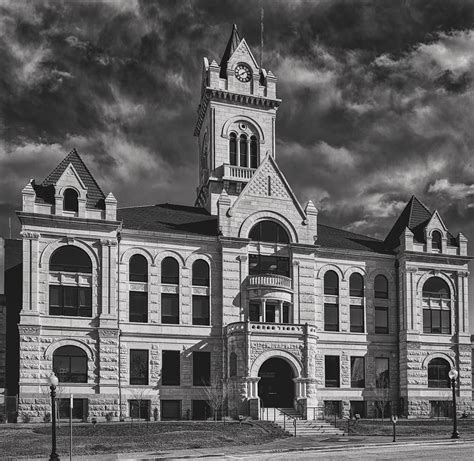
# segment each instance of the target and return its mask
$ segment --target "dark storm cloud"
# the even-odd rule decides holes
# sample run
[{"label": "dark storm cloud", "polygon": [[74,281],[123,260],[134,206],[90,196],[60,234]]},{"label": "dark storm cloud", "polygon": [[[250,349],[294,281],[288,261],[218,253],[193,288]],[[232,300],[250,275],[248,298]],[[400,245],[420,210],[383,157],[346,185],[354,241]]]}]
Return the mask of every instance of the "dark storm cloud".
[{"label": "dark storm cloud", "polygon": [[112,191],[123,205],[164,202],[192,203],[197,176],[197,146],[192,135],[200,93],[202,56],[219,61],[234,21],[258,57],[260,8],[265,7],[265,41],[264,66],[278,76],[278,95],[284,100],[277,117],[278,161],[301,200],[313,199],[319,208],[321,221],[383,237],[412,193],[416,194],[431,207],[438,207],[451,229],[472,229],[474,166],[472,162],[474,98],[471,91],[474,68],[474,3],[466,1],[282,1],[123,1],[0,2],[0,61],[2,65],[0,95],[3,142],[0,146],[1,191],[0,215],[20,206],[20,190],[31,176],[41,180],[73,146],[81,153],[106,193]]}]

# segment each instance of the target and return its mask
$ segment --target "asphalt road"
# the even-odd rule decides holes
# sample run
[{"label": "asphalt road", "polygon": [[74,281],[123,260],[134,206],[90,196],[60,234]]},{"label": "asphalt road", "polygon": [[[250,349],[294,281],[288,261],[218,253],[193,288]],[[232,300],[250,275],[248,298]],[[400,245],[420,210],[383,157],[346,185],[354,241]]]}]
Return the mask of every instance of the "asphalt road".
[{"label": "asphalt road", "polygon": [[206,459],[247,460],[293,460],[313,460],[317,459],[332,460],[411,460],[428,460],[432,461],[437,460],[474,460],[474,441],[459,441],[427,442],[415,442],[408,444],[393,444],[359,447],[323,448],[288,452],[284,453],[266,453],[262,454],[254,453],[248,453],[240,455],[215,456],[206,456]]}]

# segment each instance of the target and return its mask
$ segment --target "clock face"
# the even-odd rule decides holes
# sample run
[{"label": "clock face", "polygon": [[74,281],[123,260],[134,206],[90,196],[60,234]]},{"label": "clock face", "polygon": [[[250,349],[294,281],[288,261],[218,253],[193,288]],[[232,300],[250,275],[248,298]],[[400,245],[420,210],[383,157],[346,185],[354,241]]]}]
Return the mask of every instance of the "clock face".
[{"label": "clock face", "polygon": [[235,74],[237,79],[242,82],[249,82],[251,78],[252,73],[250,68],[247,65],[243,64],[239,64],[235,69]]}]

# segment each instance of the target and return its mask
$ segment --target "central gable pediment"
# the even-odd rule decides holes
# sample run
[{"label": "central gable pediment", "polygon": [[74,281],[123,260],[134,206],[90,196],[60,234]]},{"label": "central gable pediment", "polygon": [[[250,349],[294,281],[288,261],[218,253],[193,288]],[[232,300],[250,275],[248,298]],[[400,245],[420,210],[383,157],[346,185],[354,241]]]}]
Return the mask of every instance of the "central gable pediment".
[{"label": "central gable pediment", "polygon": [[[228,212],[229,217],[242,206],[242,202],[248,200],[252,201],[253,206],[259,207],[257,199],[261,198],[261,207],[268,209],[274,209],[280,212],[291,207],[292,211],[297,213],[300,217],[302,221],[306,222],[306,215],[304,211],[282,173],[271,155],[267,155]],[[285,205],[281,202],[287,202]]]}]

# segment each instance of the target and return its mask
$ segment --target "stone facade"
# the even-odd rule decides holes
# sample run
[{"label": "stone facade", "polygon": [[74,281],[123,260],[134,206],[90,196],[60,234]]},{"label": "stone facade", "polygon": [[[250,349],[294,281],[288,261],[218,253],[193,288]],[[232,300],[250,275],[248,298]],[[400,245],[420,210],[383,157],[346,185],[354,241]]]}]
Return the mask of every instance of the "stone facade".
[{"label": "stone facade", "polygon": [[[433,359],[440,359],[459,372],[458,389],[461,409],[470,409],[472,400],[471,349],[468,320],[467,257],[465,237],[452,238],[437,211],[431,214],[413,197],[384,242],[324,226],[313,203],[300,204],[276,163],[275,120],[280,101],[276,96],[276,77],[259,67],[247,45],[234,30],[221,65],[204,59],[202,91],[196,128],[200,158],[196,207],[160,206],[119,209],[112,193],[105,197],[76,152],[72,152],[41,185],[31,182],[23,189],[23,209],[18,215],[22,225],[23,255],[23,299],[20,324],[19,412],[40,420],[48,410],[47,379],[61,356],[69,375],[59,386],[60,397],[74,395],[83,405],[82,417],[109,418],[134,417],[134,410],[144,402],[148,416],[183,418],[210,416],[197,410],[208,397],[194,367],[198,357],[209,357],[210,382],[224,388],[228,396],[225,411],[234,416],[247,413],[258,419],[262,404],[271,394],[281,398],[282,387],[270,392],[277,369],[286,370],[293,406],[308,418],[321,418],[336,401],[341,417],[360,412],[373,417],[382,391],[393,413],[411,417],[432,415],[434,402],[449,400],[449,388],[429,386],[428,369]],[[90,315],[57,315],[53,295],[58,286],[68,293],[91,293]],[[75,247],[90,261],[90,270],[65,271],[50,261],[59,250]],[[425,284],[434,277],[449,286],[449,293],[439,297],[426,296]],[[253,238],[253,231],[262,223],[270,223],[286,238]],[[169,364],[164,363],[165,352],[173,353],[179,380],[169,384]],[[132,318],[132,296],[146,300],[142,319]],[[209,280],[203,283],[194,277],[195,262],[204,262],[209,271]],[[143,278],[134,278],[131,260],[138,255],[147,267]],[[443,332],[437,332],[434,323],[427,332],[426,317],[443,313]],[[177,266],[177,279],[170,281],[164,268],[170,257]],[[248,82],[234,73],[236,65],[244,64],[252,75]],[[77,207],[70,208],[64,195],[70,188],[77,194]],[[334,292],[326,288],[327,274],[334,274],[339,282]],[[377,295],[377,282],[381,275],[387,284],[382,296]],[[329,308],[337,310],[336,325],[329,325]],[[354,291],[353,280],[360,276],[363,282],[360,292]],[[177,302],[176,320],[165,320],[175,308],[169,302]],[[77,364],[59,351],[78,354]],[[54,188],[54,200],[43,194],[46,187]],[[267,363],[281,364],[274,370],[262,372]],[[428,215],[422,223],[413,223],[413,216]],[[209,307],[199,311],[197,302],[205,300]],[[386,374],[386,386],[378,386],[381,374]],[[146,365],[134,361],[140,355],[147,358]],[[441,234],[441,246],[437,248],[435,231]],[[232,133],[239,139],[239,146],[231,144]],[[328,358],[339,365],[329,369]],[[229,156],[235,147],[238,161]],[[409,211],[421,206],[419,214]],[[380,362],[388,367],[381,372]]]}]

